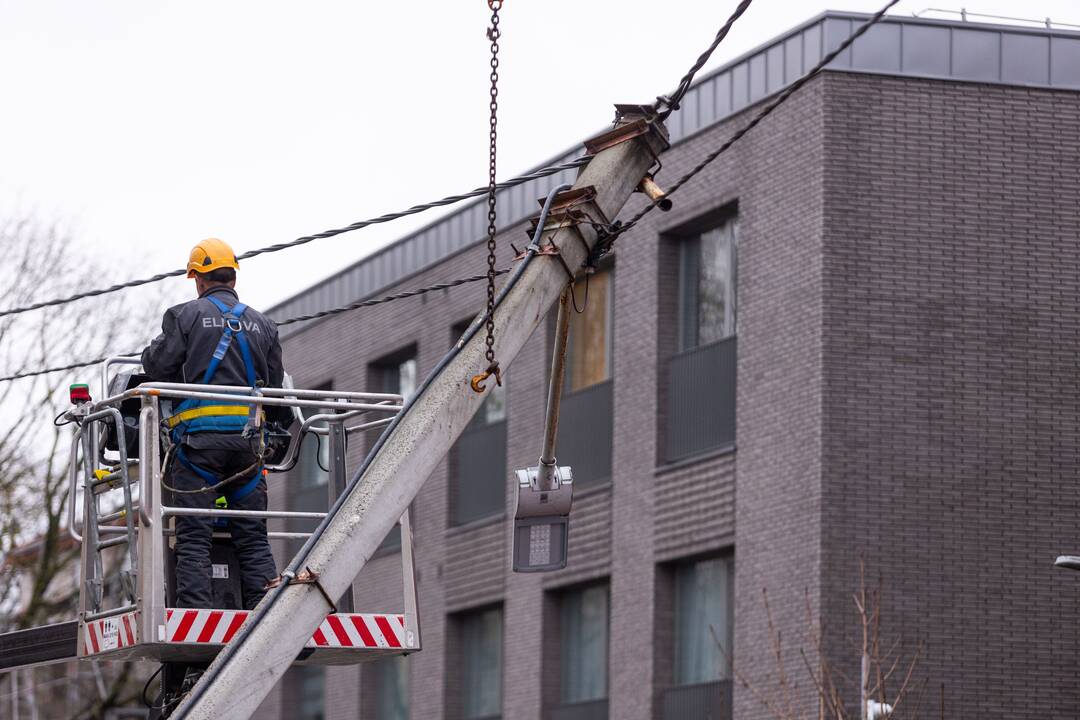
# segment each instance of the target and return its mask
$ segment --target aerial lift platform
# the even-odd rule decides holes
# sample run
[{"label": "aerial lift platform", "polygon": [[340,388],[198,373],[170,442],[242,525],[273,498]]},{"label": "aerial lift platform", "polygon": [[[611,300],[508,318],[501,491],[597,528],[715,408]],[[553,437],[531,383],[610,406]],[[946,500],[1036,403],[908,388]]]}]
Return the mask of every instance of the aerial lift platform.
[{"label": "aerial lift platform", "polygon": [[[73,409],[65,415],[76,424],[70,449],[68,530],[81,547],[79,618],[75,621],[9,633],[0,644],[0,669],[64,662],[75,658],[112,661],[209,662],[251,614],[240,607],[237,565],[228,541],[228,518],[240,516],[319,522],[327,513],[278,510],[254,511],[182,508],[169,505],[161,476],[172,449],[160,423],[172,404],[188,398],[290,407],[295,419],[291,432],[271,434],[268,473],[286,472],[295,466],[303,440],[311,435],[329,443],[328,507],[345,486],[347,437],[386,426],[401,409],[401,395],[288,388],[281,389],[141,382],[137,360],[112,357],[102,365],[102,400],[94,402],[86,385],[72,386]],[[343,665],[421,650],[410,516],[407,509],[400,517],[404,607],[392,612],[354,612],[351,589],[333,602],[335,611],[328,614],[296,658],[297,664]],[[214,517],[213,589],[217,607],[210,609],[175,608],[173,575],[174,519],[185,514]],[[108,569],[119,565],[119,592],[105,593]],[[305,540],[309,532],[270,531],[270,539]]]}]

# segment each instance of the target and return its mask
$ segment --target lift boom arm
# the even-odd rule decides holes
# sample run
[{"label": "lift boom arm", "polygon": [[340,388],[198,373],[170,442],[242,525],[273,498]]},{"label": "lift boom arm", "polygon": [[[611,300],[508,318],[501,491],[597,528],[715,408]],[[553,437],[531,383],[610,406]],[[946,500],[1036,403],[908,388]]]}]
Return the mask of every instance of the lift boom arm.
[{"label": "lift boom arm", "polygon": [[[269,605],[260,621],[232,640],[236,647],[222,652],[175,714],[180,719],[250,718],[331,609],[327,599],[341,596],[422,487],[485,399],[469,388],[469,378],[486,367],[484,337],[477,332],[406,410],[360,478],[327,518],[303,565],[320,583],[292,583],[262,601]],[[596,154],[575,183],[574,188],[594,188],[593,206],[606,218],[614,218],[666,146],[666,134],[660,124],[625,116],[615,129],[595,138],[587,147]],[[496,356],[509,365],[567,285],[567,271],[557,258],[537,256],[497,307]],[[556,241],[568,268],[581,267],[598,236],[590,223],[562,230]],[[554,231],[545,231],[542,244],[551,242]]]}]

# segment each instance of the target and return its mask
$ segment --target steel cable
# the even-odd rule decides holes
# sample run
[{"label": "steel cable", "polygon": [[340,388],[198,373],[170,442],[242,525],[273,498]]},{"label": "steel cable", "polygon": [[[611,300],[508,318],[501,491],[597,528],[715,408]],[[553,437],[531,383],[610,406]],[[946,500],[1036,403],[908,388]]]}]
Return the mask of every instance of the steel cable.
[{"label": "steel cable", "polygon": [[[448,289],[471,283],[488,280],[486,273],[434,284],[381,297],[354,302],[347,305],[287,319],[274,323],[279,327],[339,314],[354,310],[392,302],[398,300],[421,296],[435,291]],[[112,355],[67,365],[17,373],[0,378],[0,383],[101,364]],[[495,275],[502,275],[511,272],[509,268],[495,270]],[[121,353],[121,357],[138,356],[140,352]]]},{"label": "steel cable", "polygon": [[[251,250],[237,256],[238,261],[302,245],[320,239],[328,238],[423,212],[430,209],[451,205],[464,200],[487,195],[491,189],[485,186],[466,193],[447,196],[438,200],[413,206],[407,209],[356,222],[347,226],[301,237],[294,240]],[[179,269],[140,279],[132,280],[97,289],[82,292],[63,297],[12,308],[0,310],[0,318],[107,294],[160,281],[168,278],[186,275],[187,269]],[[520,185],[530,181],[580,167],[588,163],[592,156],[586,155],[565,163],[546,167],[496,184],[498,191]]]},{"label": "steel cable", "polygon": [[[751,4],[752,0],[742,0],[724,24],[719,30],[710,46],[704,51],[681,79],[675,91],[669,96],[657,96],[657,109],[660,119],[666,119],[673,111],[678,109],[695,76],[707,62],[713,53],[727,35],[733,25],[745,12]],[[660,104],[666,106],[665,110],[659,111]]]},{"label": "steel cable", "polygon": [[[900,0],[891,0],[859,27],[837,47],[828,53],[809,71],[789,85],[719,147],[705,156],[699,163],[673,183],[666,192],[665,198],[669,198],[689,181],[703,170],[736,143],[832,62],[861,36],[882,19],[887,11]],[[633,227],[644,217],[659,205],[659,200],[646,205],[625,223],[615,225],[610,228],[610,233],[600,254],[607,252],[618,237]]]}]

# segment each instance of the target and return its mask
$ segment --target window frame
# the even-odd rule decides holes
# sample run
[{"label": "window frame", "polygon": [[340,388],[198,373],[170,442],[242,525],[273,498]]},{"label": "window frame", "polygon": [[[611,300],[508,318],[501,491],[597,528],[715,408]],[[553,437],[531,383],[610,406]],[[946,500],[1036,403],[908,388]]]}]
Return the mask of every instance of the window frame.
[{"label": "window frame", "polygon": [[[507,379],[504,378],[502,386],[492,384],[483,403],[452,447],[448,454],[447,473],[447,524],[449,530],[487,522],[504,516],[506,511],[507,471],[507,430],[508,426]],[[470,445],[480,444],[493,450],[500,441],[502,452],[496,463],[498,471],[490,477],[485,472],[483,482],[467,481],[462,466],[464,458],[475,459],[475,455],[469,454]],[[478,514],[462,517],[461,512],[465,505],[463,499],[468,491],[491,491],[490,497],[485,495],[483,499],[491,501],[491,509]],[[501,395],[503,417],[493,420],[489,417],[490,405],[497,392]],[[451,342],[457,342],[473,321],[462,321],[451,326]],[[487,469],[485,462],[481,462],[480,467]]]},{"label": "window frame", "polygon": [[[456,710],[462,720],[488,720],[502,717],[505,694],[505,643],[506,639],[505,626],[505,610],[501,603],[457,613],[454,619],[457,642],[456,665],[458,694]],[[471,714],[468,705],[469,692],[466,685],[470,682],[470,667],[469,648],[466,646],[470,623],[482,624],[484,616],[490,613],[498,613],[497,672],[486,675],[481,671],[476,676],[481,679],[495,677],[498,683],[497,692],[497,712],[493,714]]]},{"label": "window frame", "polygon": [[[672,563],[671,572],[671,628],[672,636],[670,661],[671,665],[671,687],[683,687],[705,683],[731,681],[732,677],[732,659],[734,655],[733,640],[734,640],[735,562],[734,554],[729,552],[682,559]],[[729,647],[716,647],[722,667],[719,677],[710,677],[702,679],[702,671],[698,671],[696,675],[690,676],[684,671],[682,653],[684,639],[682,617],[683,606],[681,584],[681,575],[688,568],[693,568],[711,562],[722,562],[725,567],[727,588],[721,589],[725,596],[719,599],[725,606],[724,631]],[[697,630],[695,636],[706,633],[711,643],[716,643],[709,628]]]},{"label": "window frame", "polygon": [[[676,291],[676,352],[684,352],[735,336],[738,332],[738,272],[739,216],[736,211],[729,212],[695,226],[694,230],[677,234],[678,252]],[[725,300],[731,309],[730,327],[723,336],[701,341],[701,275],[704,238],[711,233],[718,232],[726,229],[729,234],[729,269]]]},{"label": "window frame", "polygon": [[[610,579],[604,578],[602,580],[574,586],[560,590],[557,594],[558,651],[557,657],[559,669],[557,700],[560,705],[569,705],[605,701],[610,697],[611,637],[611,594]],[[580,650],[580,647],[568,647],[567,636],[570,631],[567,625],[568,600],[572,597],[584,598],[585,594],[597,590],[602,590],[604,595],[603,690],[602,694],[594,697],[572,697],[567,684],[569,669],[567,659],[571,652]],[[580,625],[585,624],[579,620]]]}]

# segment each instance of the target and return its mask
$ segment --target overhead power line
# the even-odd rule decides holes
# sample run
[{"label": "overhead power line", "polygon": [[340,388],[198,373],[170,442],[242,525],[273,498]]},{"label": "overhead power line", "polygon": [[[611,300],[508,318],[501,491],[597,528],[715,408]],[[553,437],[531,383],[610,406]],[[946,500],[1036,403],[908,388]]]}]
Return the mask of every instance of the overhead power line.
[{"label": "overhead power line", "polygon": [[[463,200],[486,195],[489,191],[488,186],[465,193],[447,196],[438,200],[413,206],[407,209],[356,222],[347,226],[301,237],[294,240],[251,250],[237,256],[238,261],[306,244],[315,240],[332,237],[374,225],[388,222],[435,208],[454,204]],[[179,269],[98,289],[80,292],[64,297],[47,300],[23,306],[0,310],[0,318],[107,294],[160,281],[169,278],[187,274],[187,269]],[[565,170],[575,169],[588,163],[592,156],[582,156],[566,163],[550,166],[498,183],[496,187],[501,190],[517,186],[532,180],[549,176]]]},{"label": "overhead power line", "polygon": [[667,107],[660,113],[660,118],[665,119],[675,110],[679,109],[682,100],[692,83],[695,76],[708,61],[712,54],[724,39],[734,24],[751,5],[752,0],[742,0],[717,33],[712,43],[698,58],[688,71],[680,80],[678,87],[670,96],[658,96],[657,101],[657,110],[661,104]]},{"label": "overhead power line", "polygon": [[[354,302],[347,305],[310,314],[298,316],[274,323],[279,327],[339,314],[358,309],[384,304],[398,300],[421,296],[436,291],[448,289],[466,284],[483,281],[489,276],[485,273],[405,291],[381,297]],[[92,366],[102,363],[112,355],[60,366],[22,372],[0,377],[0,383]],[[494,271],[497,276],[510,272],[509,267]],[[119,354],[123,357],[139,356],[140,351]]]},{"label": "overhead power line", "polygon": [[[715,150],[709,153],[695,166],[672,184],[667,190],[665,198],[670,197],[742,138],[832,62],[861,36],[882,19],[887,11],[900,1],[891,0],[859,27],[833,50],[828,53],[810,70],[785,88],[727,140]],[[658,206],[659,202],[652,202],[641,209],[626,222],[613,227],[611,235],[607,241],[608,248],[618,236],[635,226],[640,220]]]}]

